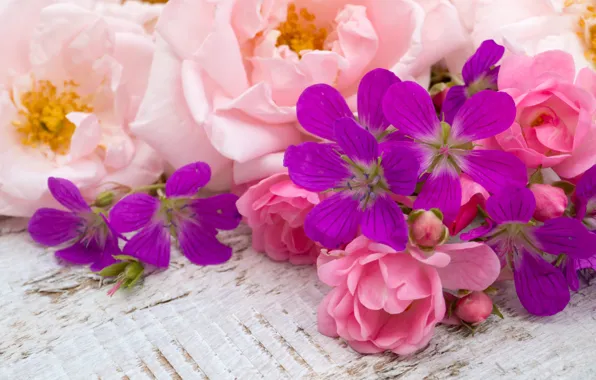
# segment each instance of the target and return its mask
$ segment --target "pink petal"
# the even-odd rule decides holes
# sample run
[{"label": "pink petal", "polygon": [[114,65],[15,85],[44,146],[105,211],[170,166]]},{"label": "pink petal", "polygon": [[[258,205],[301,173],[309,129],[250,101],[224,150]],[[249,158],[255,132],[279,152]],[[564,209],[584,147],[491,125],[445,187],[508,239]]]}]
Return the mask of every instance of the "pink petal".
[{"label": "pink petal", "polygon": [[94,114],[89,114],[78,112],[74,112],[67,115],[68,120],[75,124],[76,128],[73,134],[70,145],[69,156],[72,160],[76,160],[92,153],[96,149],[100,142],[101,138],[101,127],[97,118]]},{"label": "pink petal", "polygon": [[450,264],[446,267],[442,268],[437,268],[443,287],[453,290],[465,289],[468,290],[480,291],[484,290],[494,282],[499,275],[501,267],[500,261],[494,251],[488,246],[483,243],[470,243],[448,244],[441,246],[437,249],[450,256],[451,260]]}]

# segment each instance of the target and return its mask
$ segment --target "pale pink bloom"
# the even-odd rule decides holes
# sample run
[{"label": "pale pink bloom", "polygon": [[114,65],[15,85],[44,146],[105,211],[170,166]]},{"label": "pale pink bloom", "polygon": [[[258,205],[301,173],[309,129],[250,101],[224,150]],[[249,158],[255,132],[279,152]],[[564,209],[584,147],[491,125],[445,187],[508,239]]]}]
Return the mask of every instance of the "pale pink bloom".
[{"label": "pale pink bloom", "polygon": [[127,0],[123,2],[123,0],[94,0],[95,10],[104,15],[126,20],[143,26],[148,33],[153,33],[158,19],[165,4],[159,3],[144,2],[137,0]]},{"label": "pale pink bloom", "polygon": [[593,149],[596,144],[596,125],[594,119],[596,108],[596,74],[587,68],[581,70],[576,79],[573,58],[570,54],[560,51],[548,51],[533,57],[522,55],[512,55],[504,60],[501,66],[498,83],[499,89],[509,94],[514,98],[517,109],[516,120],[509,129],[494,137],[479,143],[489,149],[500,149],[515,154],[530,168],[542,167],[551,168],[562,178],[572,178],[579,175],[596,163],[596,154]]},{"label": "pale pink bloom", "polygon": [[403,252],[396,252],[390,247],[373,242],[360,235],[344,249],[323,253],[318,258],[318,276],[325,284],[334,287],[318,307],[318,330],[325,335],[344,338],[352,348],[361,353],[376,353],[388,350],[401,355],[411,354],[425,347],[432,337],[435,325],[441,321],[445,314],[445,303],[442,288],[455,289],[483,290],[497,278],[501,265],[495,253],[486,245],[478,243],[448,244],[440,246],[430,255],[412,247]]},{"label": "pale pink bloom", "polygon": [[118,183],[129,187],[152,183],[162,172],[162,161],[146,144],[131,137],[128,130],[128,123],[133,119],[145,88],[154,49],[153,42],[141,26],[127,21],[100,15],[89,9],[70,3],[58,3],[48,0],[14,1],[4,4],[0,9],[0,33],[5,36],[0,45],[3,55],[0,65],[0,127],[3,131],[0,141],[0,215],[29,216],[40,206],[56,206],[47,190],[47,180],[50,176],[68,179],[77,185],[88,199],[92,199],[104,185]]},{"label": "pale pink bloom", "polygon": [[[263,160],[273,161],[268,156],[306,138],[297,125],[295,107],[298,97],[307,86],[318,83],[334,85],[353,107],[358,83],[368,70],[380,67],[388,68],[405,75],[421,52],[421,30],[424,17],[424,9],[412,0],[314,0],[294,2],[287,0],[224,0],[217,2],[205,0],[170,0],[165,7],[157,26],[159,38],[148,91],[133,127],[134,132],[157,150],[175,167],[198,160],[209,163],[218,178],[217,184],[221,189],[263,178]],[[278,170],[282,169],[281,160],[276,160]],[[434,60],[430,54],[423,62]],[[440,36],[436,31],[433,38]]]},{"label": "pale pink bloom", "polygon": [[532,184],[529,188],[534,195],[536,202],[536,209],[533,216],[536,220],[543,222],[547,220],[557,218],[563,216],[568,204],[568,197],[563,189],[546,184]]},{"label": "pale pink bloom", "polygon": [[472,324],[479,324],[483,322],[492,314],[493,308],[493,303],[490,297],[485,293],[481,291],[475,291],[457,300],[454,311],[456,316],[463,321]]},{"label": "pale pink bloom", "polygon": [[252,230],[252,244],[254,249],[259,252],[263,252],[276,261],[289,261],[293,264],[311,264],[315,263],[321,247],[307,237],[304,231],[304,218],[321,199],[319,195],[296,186],[284,172],[267,178],[248,189],[237,201],[237,206],[245,221]]}]

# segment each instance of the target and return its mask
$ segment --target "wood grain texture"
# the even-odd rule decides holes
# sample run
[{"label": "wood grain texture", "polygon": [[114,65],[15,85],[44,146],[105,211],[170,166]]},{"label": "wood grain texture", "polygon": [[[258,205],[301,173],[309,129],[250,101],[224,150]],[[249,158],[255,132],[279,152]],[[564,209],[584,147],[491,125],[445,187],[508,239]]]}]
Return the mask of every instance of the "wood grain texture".
[{"label": "wood grain texture", "polygon": [[596,294],[594,287],[588,287],[575,294],[569,307],[557,317],[533,318],[524,313],[510,289],[504,289],[497,298],[506,318],[500,321],[494,317],[473,336],[452,327],[440,327],[431,343],[422,353],[406,359],[392,355],[360,356],[340,341],[322,336],[316,330],[316,307],[328,289],[319,283],[313,267],[300,267],[274,262],[250,249],[250,236],[246,229],[241,228],[222,237],[233,246],[236,252],[230,263],[217,267],[197,267],[175,254],[169,271],[150,275],[141,287],[109,297],[99,278],[83,268],[59,266],[50,251],[35,245],[23,232],[0,236],[0,379],[358,379],[494,379],[509,378],[532,379],[596,379]]}]

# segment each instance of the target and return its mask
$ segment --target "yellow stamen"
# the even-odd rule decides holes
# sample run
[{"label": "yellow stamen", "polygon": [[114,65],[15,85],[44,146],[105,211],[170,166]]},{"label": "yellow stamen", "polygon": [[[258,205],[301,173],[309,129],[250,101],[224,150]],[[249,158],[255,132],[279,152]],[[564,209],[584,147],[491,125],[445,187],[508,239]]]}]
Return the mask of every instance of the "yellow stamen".
[{"label": "yellow stamen", "polygon": [[305,8],[300,9],[298,14],[295,4],[288,4],[287,15],[286,21],[280,24],[277,29],[281,33],[277,40],[276,46],[287,45],[293,51],[299,54],[304,50],[324,50],[324,43],[327,37],[328,33],[326,28],[319,28],[315,23],[315,15],[309,12]]},{"label": "yellow stamen", "polygon": [[596,7],[593,5],[585,5],[585,2],[576,0],[568,0],[565,4],[566,7],[571,7],[575,5],[583,5],[578,9],[583,9],[583,14],[579,16],[577,34],[584,46],[586,59],[596,65]]},{"label": "yellow stamen", "polygon": [[13,124],[21,135],[23,144],[29,146],[47,145],[54,152],[58,154],[67,154],[72,136],[75,130],[75,125],[66,118],[70,112],[92,112],[93,108],[84,101],[75,91],[77,84],[71,81],[65,81],[61,92],[50,81],[42,80],[33,83],[32,89],[22,94],[20,100],[23,108],[18,112],[22,119],[13,121]]}]

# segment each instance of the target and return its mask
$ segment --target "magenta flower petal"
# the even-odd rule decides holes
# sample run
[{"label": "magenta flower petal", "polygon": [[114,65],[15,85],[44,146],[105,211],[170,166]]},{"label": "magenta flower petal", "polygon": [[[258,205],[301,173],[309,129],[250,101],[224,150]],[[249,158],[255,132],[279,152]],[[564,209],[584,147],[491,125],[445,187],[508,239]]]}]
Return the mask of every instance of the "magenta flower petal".
[{"label": "magenta flower petal", "polygon": [[333,140],[334,136],[334,124],[336,120],[344,117],[353,118],[353,114],[342,95],[334,88],[326,84],[317,84],[309,87],[304,90],[297,101],[296,108],[297,117],[299,122],[305,130],[324,139]]},{"label": "magenta flower petal", "polygon": [[577,267],[577,260],[571,258],[567,258],[564,263],[562,270],[565,276],[568,285],[571,290],[576,291],[579,289],[579,281],[577,273],[578,268]]},{"label": "magenta flower petal", "polygon": [[28,226],[28,231],[34,241],[45,246],[56,246],[71,241],[79,236],[84,232],[86,221],[78,215],[65,211],[47,208],[40,208],[34,214],[30,220]]},{"label": "magenta flower petal", "polygon": [[389,196],[385,194],[376,199],[373,205],[364,211],[362,221],[362,233],[370,239],[392,247],[397,251],[403,251],[408,241],[408,236],[407,225],[403,213],[400,208]]},{"label": "magenta flower petal", "polygon": [[536,202],[533,193],[528,189],[524,187],[507,187],[497,194],[490,197],[486,203],[486,209],[491,218],[499,224],[510,222],[519,222],[526,223],[531,219],[536,207]]},{"label": "magenta flower petal", "polygon": [[178,229],[178,241],[183,254],[193,263],[199,265],[212,265],[221,264],[229,260],[232,255],[232,248],[220,243],[216,236],[216,231],[211,228],[206,228],[197,224],[191,220],[187,220],[180,225]]},{"label": "magenta flower petal", "polygon": [[214,228],[224,230],[232,230],[238,226],[242,218],[236,206],[238,196],[230,193],[226,193],[203,199],[196,199],[191,201],[191,206],[193,210],[197,215],[197,219],[201,225],[208,225]]},{"label": "magenta flower petal", "polygon": [[118,244],[118,238],[114,235],[110,233],[107,237],[105,242],[103,251],[101,253],[99,258],[95,261],[94,261],[90,267],[91,270],[96,272],[101,270],[106,267],[113,264],[117,261],[112,255],[118,255],[122,253],[120,248]]},{"label": "magenta flower petal", "polygon": [[159,200],[146,194],[139,193],[128,195],[115,204],[110,211],[110,224],[118,232],[123,233],[135,231],[149,224],[159,208],[160,203]]},{"label": "magenta flower petal", "polygon": [[570,301],[570,295],[566,279],[561,270],[555,267],[540,257],[524,250],[521,255],[516,261],[514,271],[514,279],[516,291],[521,302],[528,312],[535,315],[542,316],[547,316],[556,314],[564,309]]},{"label": "magenta flower petal", "polygon": [[335,123],[335,140],[345,154],[356,162],[369,163],[376,161],[379,155],[379,146],[377,141],[373,135],[356,123],[355,119],[349,118],[340,118]]},{"label": "magenta flower petal", "polygon": [[174,172],[168,179],[166,183],[165,192],[168,197],[177,196],[190,196],[196,194],[200,188],[204,187],[209,181],[211,177],[211,170],[208,164],[201,162],[195,162],[181,167]]},{"label": "magenta flower petal", "polygon": [[48,188],[52,195],[58,202],[71,211],[76,212],[82,212],[91,211],[90,207],[85,201],[82,196],[79,189],[70,181],[62,178],[48,177]]},{"label": "magenta flower petal", "polygon": [[493,40],[485,40],[476,51],[465,63],[462,71],[462,75],[465,82],[469,84],[478,79],[490,71],[492,66],[496,65],[502,57],[505,51],[504,47],[495,43]]},{"label": "magenta flower petal", "polygon": [[66,261],[70,263],[79,265],[93,263],[100,260],[102,252],[101,248],[97,245],[95,241],[93,241],[89,244],[85,244],[81,242],[76,243],[71,246],[59,250],[55,252],[55,256],[62,260]]},{"label": "magenta flower petal", "polygon": [[535,229],[534,234],[538,241],[541,249],[546,252],[553,255],[564,254],[577,259],[586,259],[596,254],[596,235],[591,234],[579,220],[570,218],[561,217],[554,219],[548,220],[541,226]]},{"label": "magenta flower petal", "polygon": [[458,213],[460,207],[462,195],[462,189],[458,174],[447,169],[440,171],[433,172],[428,178],[424,184],[420,193],[414,203],[414,208],[430,210],[432,208],[437,208],[441,210],[444,215],[444,222],[447,226],[454,220]]},{"label": "magenta flower petal", "polygon": [[426,90],[415,82],[401,82],[393,85],[388,89],[382,103],[383,111],[388,121],[402,133],[416,139],[427,142],[432,141],[439,135],[440,129],[440,123],[430,96]]},{"label": "magenta flower petal", "polygon": [[459,237],[461,241],[468,241],[476,239],[484,236],[490,233],[495,227],[495,223],[490,219],[486,219],[484,223],[478,227],[472,229],[465,233],[461,233]]},{"label": "magenta flower petal", "polygon": [[390,124],[384,116],[381,105],[385,94],[389,87],[394,84],[401,81],[393,72],[385,69],[379,68],[371,71],[364,75],[358,87],[357,101],[358,117],[359,123],[367,129],[373,132],[384,131]]},{"label": "magenta flower petal", "polygon": [[357,232],[359,224],[362,218],[362,212],[358,209],[359,205],[359,201],[340,193],[334,195],[315,206],[306,217],[304,225],[305,231],[308,237],[328,248],[336,248],[343,244],[348,243],[354,238]]},{"label": "magenta flower petal", "polygon": [[445,122],[452,124],[456,114],[459,110],[465,103],[468,98],[467,95],[467,88],[464,86],[452,86],[448,91],[445,99],[442,105],[441,110]]},{"label": "magenta flower petal", "polygon": [[147,225],[131,238],[125,246],[123,252],[137,258],[143,262],[159,267],[168,267],[170,258],[170,235],[168,231],[164,226],[162,222],[158,222]]},{"label": "magenta flower petal", "polygon": [[304,188],[310,191],[323,191],[334,188],[351,175],[344,161],[342,161],[338,152],[339,146],[332,144],[323,144],[311,142],[307,142],[296,146],[291,146],[286,150],[284,158],[284,166],[288,168],[288,172],[290,177],[295,184]]},{"label": "magenta flower petal", "polygon": [[528,183],[528,177],[526,167],[522,161],[511,153],[493,150],[475,150],[469,152],[462,160],[462,171],[468,175],[476,182],[482,186],[488,191],[494,193],[498,192],[503,188],[507,186],[523,187]]},{"label": "magenta flower petal", "polygon": [[494,136],[508,129],[514,122],[516,115],[516,107],[513,99],[508,93],[485,90],[474,95],[466,101],[456,114],[452,124],[452,133],[457,140],[467,142]]},{"label": "magenta flower petal", "polygon": [[586,211],[587,206],[590,199],[596,196],[596,164],[586,171],[578,182],[575,193],[577,198],[576,209],[576,217],[581,220],[585,217]]},{"label": "magenta flower petal", "polygon": [[391,149],[387,149],[382,152],[382,156],[381,165],[383,168],[384,177],[391,191],[396,194],[408,196],[414,192],[417,182],[420,165],[417,157],[413,154],[412,149],[405,149],[401,146],[396,145]]}]

